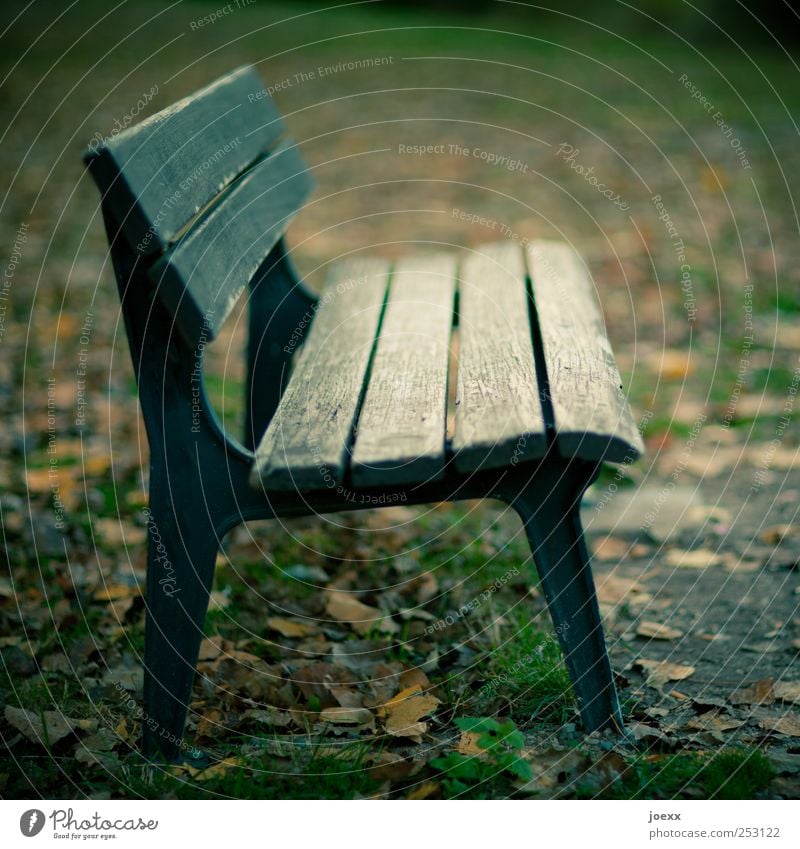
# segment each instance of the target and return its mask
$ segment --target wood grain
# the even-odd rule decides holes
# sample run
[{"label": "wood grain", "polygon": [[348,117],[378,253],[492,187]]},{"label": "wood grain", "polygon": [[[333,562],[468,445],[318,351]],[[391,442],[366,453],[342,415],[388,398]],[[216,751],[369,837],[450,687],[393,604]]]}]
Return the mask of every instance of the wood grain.
[{"label": "wood grain", "polygon": [[543,456],[547,449],[547,439],[536,373],[531,333],[524,257],[520,246],[509,242],[483,246],[462,263],[459,288],[459,360],[456,417],[453,443],[456,467],[461,471],[500,467]]},{"label": "wood grain", "polygon": [[253,485],[276,490],[310,490],[333,489],[342,481],[346,468],[355,420],[362,397],[366,373],[371,357],[386,293],[390,268],[388,260],[355,258],[333,266],[317,309],[308,336],[278,408],[256,452],[256,460],[251,481]]},{"label": "wood grain", "polygon": [[189,221],[228,184],[261,154],[271,148],[283,132],[283,124],[272,100],[266,96],[263,83],[254,68],[246,65],[136,125],[108,138],[84,157],[110,211],[121,226],[128,242],[137,252],[146,255],[162,251]]},{"label": "wood grain", "polygon": [[562,456],[616,462],[635,459],[643,453],[643,444],[625,396],[593,285],[582,261],[573,249],[561,242],[540,240],[529,245],[527,252],[529,269],[541,336],[555,421],[557,449]]},{"label": "wood grain", "polygon": [[359,417],[352,461],[352,481],[357,486],[399,485],[439,478],[444,471],[448,358],[454,306],[456,261],[454,256],[435,255],[410,258],[400,262],[393,271],[389,296],[364,403]]},{"label": "wood grain", "polygon": [[287,140],[272,154],[255,166],[224,192],[220,199],[151,269],[150,276],[158,288],[158,294],[173,314],[183,335],[193,344],[203,332],[209,340],[215,337],[241,294],[263,261],[284,233],[292,218],[312,191],[313,183],[302,158],[291,141]]}]

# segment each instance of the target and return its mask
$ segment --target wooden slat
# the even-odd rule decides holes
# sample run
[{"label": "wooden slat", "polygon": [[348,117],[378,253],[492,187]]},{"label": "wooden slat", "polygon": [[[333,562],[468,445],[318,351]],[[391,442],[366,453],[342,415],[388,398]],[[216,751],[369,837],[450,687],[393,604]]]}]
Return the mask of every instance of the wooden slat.
[{"label": "wooden slat", "polygon": [[147,255],[163,250],[198,212],[263,152],[271,148],[284,130],[281,119],[271,99],[265,95],[263,83],[254,69],[248,66],[239,69],[140,123],[109,138],[84,156],[111,212],[121,225],[130,245],[140,253]]},{"label": "wooden slat", "polygon": [[541,335],[555,421],[557,449],[562,456],[617,462],[635,458],[643,452],[643,444],[624,394],[592,282],[580,258],[567,244],[542,240],[531,244],[528,249],[528,263]]},{"label": "wooden slat", "polygon": [[292,217],[300,208],[314,185],[297,148],[288,140],[227,190],[218,203],[190,229],[184,237],[153,266],[149,276],[157,284],[159,296],[176,317],[177,324],[186,338],[194,342],[203,331],[209,339],[213,339],[257,269],[285,231]]},{"label": "wooden slat", "polygon": [[388,261],[355,258],[335,266],[332,270],[304,346],[280,404],[256,452],[256,462],[251,480],[253,485],[278,490],[330,489],[343,479],[355,420],[384,302],[390,267]]},{"label": "wooden slat", "polygon": [[460,275],[459,298],[459,361],[456,417],[453,443],[456,467],[462,471],[499,467],[545,455],[547,439],[537,380],[529,316],[529,308],[523,252],[519,245],[503,243],[483,247],[464,261]]},{"label": "wooden slat", "polygon": [[398,485],[438,478],[444,472],[448,357],[454,305],[456,262],[454,256],[434,255],[413,258],[400,262],[393,271],[390,291],[364,403],[359,416],[351,468],[353,483],[358,486]]}]

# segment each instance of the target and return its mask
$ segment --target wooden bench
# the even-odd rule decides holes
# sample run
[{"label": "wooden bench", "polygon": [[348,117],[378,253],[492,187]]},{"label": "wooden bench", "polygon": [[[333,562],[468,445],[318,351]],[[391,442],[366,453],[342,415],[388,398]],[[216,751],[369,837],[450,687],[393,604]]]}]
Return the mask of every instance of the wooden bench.
[{"label": "wooden bench", "polygon": [[[183,731],[220,539],[233,527],[246,520],[307,515],[394,503],[414,504],[480,498],[497,498],[513,506],[523,521],[587,731],[622,725],[579,517],[580,500],[604,461],[628,462],[643,448],[624,395],[590,277],[572,248],[557,242],[491,244],[460,255],[430,252],[392,262],[355,253],[334,265],[320,297],[306,289],[292,268],[282,235],[311,192],[312,181],[295,145],[283,137],[283,122],[253,68],[242,68],[90,151],[85,158],[99,190],[151,450],[145,665],[144,747],[147,755],[180,756]],[[214,339],[242,293],[248,297],[247,426],[243,445],[223,429],[207,399],[200,374],[203,347]],[[448,361],[454,334],[458,334],[457,391],[453,434],[446,432]]]}]

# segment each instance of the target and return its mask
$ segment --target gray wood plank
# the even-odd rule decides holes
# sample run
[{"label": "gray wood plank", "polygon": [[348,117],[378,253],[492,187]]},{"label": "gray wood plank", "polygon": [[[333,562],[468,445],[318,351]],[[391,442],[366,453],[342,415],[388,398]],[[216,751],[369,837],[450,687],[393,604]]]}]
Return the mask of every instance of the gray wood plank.
[{"label": "gray wood plank", "polygon": [[313,183],[302,158],[291,140],[286,140],[272,154],[255,166],[224,193],[220,199],[150,270],[150,277],[157,285],[159,295],[175,317],[180,330],[192,344],[204,333],[209,340],[214,338],[257,269],[285,231],[293,216],[300,208],[313,188]]},{"label": "gray wood plank", "polygon": [[332,268],[307,338],[279,406],[258,448],[251,484],[274,490],[332,489],[343,480],[353,429],[376,336],[389,278],[390,264],[385,260],[352,258]]},{"label": "gray wood plank", "polygon": [[85,158],[109,208],[134,249],[145,255],[163,250],[198,212],[262,153],[272,147],[284,130],[281,118],[271,99],[265,95],[264,85],[254,68],[246,65],[136,125],[104,140],[102,144],[88,151]]},{"label": "gray wood plank", "polygon": [[643,453],[644,447],[624,393],[592,282],[580,257],[566,244],[554,241],[541,240],[531,243],[527,250],[529,269],[541,336],[555,422],[557,449],[562,456],[616,462],[633,459]]},{"label": "gray wood plank", "polygon": [[537,380],[529,316],[529,305],[523,251],[519,245],[506,242],[483,246],[462,263],[459,287],[459,359],[455,430],[453,441],[456,468],[462,471],[501,467],[545,455],[547,448],[547,439]]},{"label": "gray wood plank", "polygon": [[443,474],[445,462],[447,380],[450,336],[452,330],[456,272],[456,257],[441,254],[415,257],[400,261],[393,271],[390,290],[365,399],[359,416],[351,466],[352,482],[358,486],[399,485],[435,479]]}]

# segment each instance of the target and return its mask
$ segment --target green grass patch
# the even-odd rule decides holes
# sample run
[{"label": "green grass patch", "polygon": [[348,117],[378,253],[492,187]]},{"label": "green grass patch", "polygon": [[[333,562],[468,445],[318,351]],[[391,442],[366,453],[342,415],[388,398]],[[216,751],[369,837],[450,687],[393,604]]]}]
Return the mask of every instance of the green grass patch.
[{"label": "green grass patch", "polygon": [[[633,760],[624,778],[612,790],[613,797],[627,799],[667,799],[696,794],[709,799],[751,799],[767,788],[775,775],[773,768],[763,753],[758,749],[730,748],[714,753],[680,753],[662,757],[642,756]],[[592,794],[583,794],[579,791],[579,796],[587,797]]]}]

